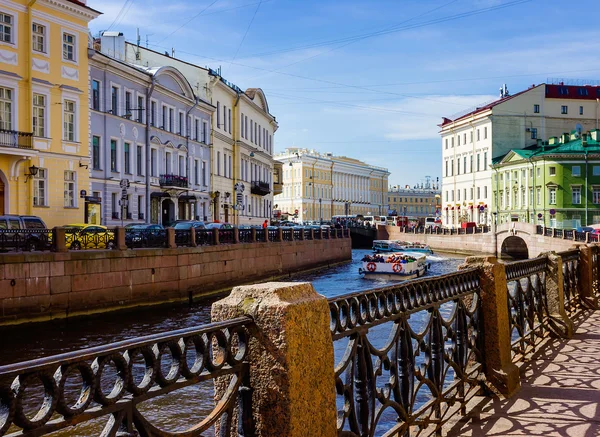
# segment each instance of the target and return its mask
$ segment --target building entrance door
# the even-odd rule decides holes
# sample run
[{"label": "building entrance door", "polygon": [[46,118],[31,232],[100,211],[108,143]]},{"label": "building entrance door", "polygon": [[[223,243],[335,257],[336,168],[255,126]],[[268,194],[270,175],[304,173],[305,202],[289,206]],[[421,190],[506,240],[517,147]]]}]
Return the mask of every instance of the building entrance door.
[{"label": "building entrance door", "polygon": [[175,205],[173,201],[169,199],[165,199],[162,203],[162,225],[166,227],[171,226],[172,222],[174,222],[175,218]]},{"label": "building entrance door", "polygon": [[0,181],[0,215],[2,215],[6,213],[5,208],[5,196],[4,189],[5,191],[5,186],[1,178]]}]

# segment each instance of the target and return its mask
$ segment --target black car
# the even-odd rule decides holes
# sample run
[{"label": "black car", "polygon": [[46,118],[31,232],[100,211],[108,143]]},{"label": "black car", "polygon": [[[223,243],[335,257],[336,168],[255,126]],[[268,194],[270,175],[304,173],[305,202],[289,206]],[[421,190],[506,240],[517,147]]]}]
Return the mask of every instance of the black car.
[{"label": "black car", "polygon": [[205,222],[193,220],[178,220],[178,221],[174,223],[173,228],[177,230],[188,230],[192,228],[192,227],[196,229],[205,229],[206,227],[204,223]]},{"label": "black car", "polygon": [[134,224],[126,226],[125,235],[125,240],[127,247],[131,248],[140,247],[167,247],[167,240],[166,231],[162,225],[154,224]]},{"label": "black car", "polygon": [[0,251],[4,251],[21,250],[25,251],[48,250],[51,248],[52,240],[51,230],[47,229],[45,224],[42,219],[36,216],[18,215],[6,214],[8,215],[0,215]]}]

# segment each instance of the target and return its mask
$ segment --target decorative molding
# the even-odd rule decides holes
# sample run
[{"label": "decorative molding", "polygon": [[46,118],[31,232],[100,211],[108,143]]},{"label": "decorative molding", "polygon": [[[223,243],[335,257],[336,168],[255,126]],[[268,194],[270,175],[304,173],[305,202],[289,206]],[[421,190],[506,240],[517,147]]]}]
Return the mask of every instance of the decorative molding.
[{"label": "decorative molding", "polygon": [[78,69],[72,68],[66,66],[62,66],[61,71],[61,76],[64,78],[78,81],[79,79],[79,73]]},{"label": "decorative molding", "polygon": [[13,65],[17,65],[18,61],[17,60],[17,53],[10,51],[2,49],[0,49],[0,61],[7,64]]},{"label": "decorative molding", "polygon": [[32,60],[32,69],[41,72],[49,74],[50,73],[50,69],[49,62],[47,61],[42,60],[34,58]]}]

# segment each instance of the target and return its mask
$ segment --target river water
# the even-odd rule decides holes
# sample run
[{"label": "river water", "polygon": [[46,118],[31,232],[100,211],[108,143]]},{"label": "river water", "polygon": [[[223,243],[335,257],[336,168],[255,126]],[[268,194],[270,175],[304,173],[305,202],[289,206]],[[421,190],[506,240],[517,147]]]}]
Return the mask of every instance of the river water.
[{"label": "river water", "polygon": [[[190,304],[166,305],[135,310],[101,314],[64,320],[5,328],[0,331],[0,365],[62,353],[150,334],[205,324],[210,322],[210,307],[215,298]],[[212,408],[212,387],[210,382],[202,387],[193,387],[183,390],[176,391],[176,400],[170,396],[156,402],[145,411],[148,415],[169,430],[181,430],[196,422],[188,423],[191,419],[206,415]],[[358,271],[363,256],[371,250],[353,250],[351,263],[291,277],[290,281],[311,281],[317,292],[327,297],[331,297],[352,292],[386,286],[391,282],[365,279],[359,276]],[[426,275],[431,276],[452,272],[464,261],[464,256],[436,254],[428,257],[430,268]],[[96,433],[83,423],[75,429],[66,430],[60,435],[91,435]],[[343,352],[343,345],[336,345],[336,362]],[[185,409],[181,410],[180,405],[185,405]]]}]

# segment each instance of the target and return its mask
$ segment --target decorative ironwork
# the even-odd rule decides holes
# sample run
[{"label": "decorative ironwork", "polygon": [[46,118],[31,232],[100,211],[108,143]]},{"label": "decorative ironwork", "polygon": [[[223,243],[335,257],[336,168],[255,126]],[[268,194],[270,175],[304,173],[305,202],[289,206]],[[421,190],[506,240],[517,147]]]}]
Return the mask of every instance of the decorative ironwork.
[{"label": "decorative ironwork", "polygon": [[582,232],[574,231],[575,235],[575,241],[582,242],[586,242],[586,232]]},{"label": "decorative ironwork", "polygon": [[282,240],[285,241],[293,241],[293,230],[291,229],[282,229]]},{"label": "decorative ironwork", "polygon": [[256,241],[259,242],[263,242],[263,243],[267,241],[268,234],[266,229],[256,229]]},{"label": "decorative ironwork", "polygon": [[302,229],[294,229],[293,232],[293,239],[296,240],[300,240],[303,238],[304,234],[304,230]]},{"label": "decorative ironwork", "polygon": [[128,248],[161,248],[167,246],[167,237],[165,229],[155,228],[157,229],[149,228],[138,229],[134,227],[132,228],[125,228],[125,241]]},{"label": "decorative ironwork", "polygon": [[219,229],[219,243],[222,244],[234,244],[234,230],[232,229]]},{"label": "decorative ironwork", "polygon": [[599,257],[600,248],[596,245],[591,248],[592,260],[592,276],[593,280],[592,289],[596,295],[600,295],[600,276],[599,278],[600,269],[598,264],[600,261],[600,255]]},{"label": "decorative ironwork", "polygon": [[573,240],[573,230],[565,230],[567,229],[563,230],[563,236],[564,238],[569,240]]},{"label": "decorative ironwork", "polygon": [[579,281],[580,273],[580,255],[578,250],[573,250],[569,251],[563,252],[557,254],[562,258],[564,301],[565,310],[571,314],[578,310],[580,306],[580,285]]},{"label": "decorative ironwork", "polygon": [[254,194],[262,196],[268,195],[271,192],[269,183],[267,182],[256,181],[251,183],[251,193]]},{"label": "decorative ironwork", "polygon": [[162,187],[188,188],[188,177],[171,174],[164,174],[159,176],[159,185]]},{"label": "decorative ironwork", "polygon": [[251,243],[252,241],[252,229],[239,229],[239,242],[242,243]]},{"label": "decorative ironwork", "polygon": [[304,229],[304,239],[307,240],[311,240],[313,239],[312,234],[313,236],[313,233],[311,229]]},{"label": "decorative ironwork", "polygon": [[[457,412],[463,413],[467,401],[479,391],[483,365],[482,328],[480,297],[480,275],[476,268],[429,279],[409,281],[400,285],[346,295],[330,300],[332,340],[346,342],[345,350],[335,369],[335,382],[338,399],[338,436],[373,436],[377,430],[385,429],[385,435],[409,436],[412,427],[433,427],[438,432],[444,423]],[[377,332],[382,339],[377,340],[368,334]],[[382,334],[382,328],[390,325],[389,334]]]},{"label": "decorative ironwork", "polygon": [[278,241],[279,237],[279,230],[277,229],[267,229],[268,236],[268,240],[271,242],[273,242]]},{"label": "decorative ironwork", "polygon": [[74,250],[99,249],[115,249],[115,235],[113,230],[97,226],[89,226],[87,227],[74,227],[65,229],[66,243],[67,249]]},{"label": "decorative ironwork", "polygon": [[544,236],[551,237],[553,237],[553,228],[545,228],[544,232]]},{"label": "decorative ironwork", "polygon": [[323,239],[323,229],[315,229],[314,234],[314,239],[319,240]]},{"label": "decorative ironwork", "polygon": [[[42,435],[79,424],[84,427],[93,420],[108,416],[101,436],[165,435],[180,435],[159,428],[145,417],[145,409],[139,407],[142,403],[169,393],[216,379],[226,388],[222,398],[215,402],[214,408],[203,420],[182,434],[200,436],[205,431],[218,426],[223,436],[238,435],[254,435],[247,357],[249,341],[253,325],[250,317],[242,317],[224,322],[148,336],[50,357],[0,367],[0,436]],[[232,431],[233,423],[238,423],[238,431]],[[211,398],[215,394],[211,391],[205,398]]]},{"label": "decorative ironwork", "polygon": [[4,129],[0,129],[0,146],[4,147],[8,147],[29,149],[33,148],[33,132],[26,132],[16,131]]},{"label": "decorative ironwork", "polygon": [[536,234],[539,235],[543,235],[544,233],[544,227],[541,225],[536,225]]},{"label": "decorative ironwork", "polygon": [[191,246],[192,241],[191,236],[191,230],[189,229],[174,229],[175,243],[177,247],[187,247]]},{"label": "decorative ironwork", "polygon": [[329,228],[325,229],[321,229],[321,238],[324,239],[329,239],[330,237],[330,233],[331,229]]},{"label": "decorative ironwork", "polygon": [[51,229],[2,229],[0,232],[0,252],[15,251],[38,251],[51,250],[53,247],[53,234]]},{"label": "decorative ironwork", "polygon": [[513,361],[522,361],[526,355],[534,351],[539,342],[548,334],[548,317],[546,286],[546,279],[548,267],[548,261],[546,257],[542,257],[533,259],[509,263],[505,265],[507,279],[508,297],[507,301],[509,313],[510,329],[512,343]]},{"label": "decorative ironwork", "polygon": [[557,238],[563,238],[563,229],[555,229],[554,232],[554,237]]},{"label": "decorative ironwork", "polygon": [[208,229],[195,228],[195,233],[196,245],[199,246],[208,245],[212,245],[214,240],[213,239],[213,234],[212,230]]}]

